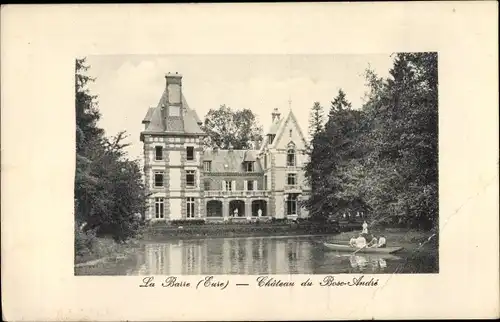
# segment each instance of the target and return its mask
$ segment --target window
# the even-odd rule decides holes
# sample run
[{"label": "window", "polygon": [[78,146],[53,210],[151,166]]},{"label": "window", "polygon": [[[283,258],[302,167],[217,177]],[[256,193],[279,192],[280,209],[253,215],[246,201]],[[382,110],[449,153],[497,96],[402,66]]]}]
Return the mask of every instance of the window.
[{"label": "window", "polygon": [[267,169],[267,154],[265,154],[264,157],[264,169]]},{"label": "window", "polygon": [[267,190],[267,185],[268,187],[267,180],[267,175],[264,175],[264,190]]},{"label": "window", "polygon": [[187,156],[187,160],[194,160],[194,147],[191,146],[186,148]]},{"label": "window", "polygon": [[270,135],[268,136],[269,140],[269,144],[272,144],[273,143],[274,135]]},{"label": "window", "polygon": [[287,211],[287,215],[296,215],[297,213],[297,195],[295,194],[289,194],[287,197],[286,201]]},{"label": "window", "polygon": [[292,135],[292,129],[290,129],[289,132],[289,136],[291,139]]},{"label": "window", "polygon": [[225,182],[226,190],[227,191],[232,191],[232,183],[231,181],[227,181]]},{"label": "window", "polygon": [[160,219],[160,218],[164,218],[164,198],[155,198],[155,218]]},{"label": "window", "polygon": [[287,166],[295,166],[295,151],[292,149],[288,149],[287,154]]},{"label": "window", "polygon": [[195,187],[195,171],[193,170],[187,170],[186,173],[186,186],[191,188]]},{"label": "window", "polygon": [[162,160],[163,158],[163,147],[161,146],[156,146],[155,149],[155,160],[158,161]]},{"label": "window", "polygon": [[253,191],[254,189],[254,182],[250,180],[248,181],[247,182],[247,190],[249,191]]},{"label": "window", "polygon": [[209,161],[204,161],[204,171],[209,172],[211,171],[211,162]]},{"label": "window", "polygon": [[180,107],[178,106],[170,106],[169,109],[169,115],[172,116],[176,116],[176,117],[180,116]]},{"label": "window", "polygon": [[246,162],[246,171],[249,172],[253,172],[254,170],[254,166],[253,162]]},{"label": "window", "polygon": [[157,187],[163,187],[164,176],[164,172],[162,171],[155,171],[154,174],[154,186]]},{"label": "window", "polygon": [[292,173],[289,173],[288,176],[288,181],[287,179],[288,185],[296,185],[296,174]]},{"label": "window", "polygon": [[204,190],[208,191],[211,190],[210,185],[210,181],[204,181]]},{"label": "window", "polygon": [[195,214],[194,209],[195,211],[195,205],[194,198],[190,197],[188,197],[187,200],[187,218],[194,218]]}]

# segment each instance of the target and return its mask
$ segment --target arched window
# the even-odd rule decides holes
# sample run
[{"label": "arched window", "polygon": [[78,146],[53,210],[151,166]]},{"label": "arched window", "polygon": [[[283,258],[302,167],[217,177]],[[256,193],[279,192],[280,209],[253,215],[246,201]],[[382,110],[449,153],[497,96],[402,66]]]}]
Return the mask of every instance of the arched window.
[{"label": "arched window", "polygon": [[295,150],[293,149],[288,149],[287,152],[287,166],[295,166],[296,164],[295,160],[296,162]]}]

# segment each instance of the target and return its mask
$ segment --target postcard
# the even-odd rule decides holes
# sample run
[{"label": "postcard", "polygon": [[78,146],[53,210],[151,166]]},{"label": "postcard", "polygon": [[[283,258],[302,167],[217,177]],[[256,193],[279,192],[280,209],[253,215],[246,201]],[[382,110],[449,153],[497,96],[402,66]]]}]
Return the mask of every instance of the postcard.
[{"label": "postcard", "polygon": [[304,320],[460,318],[498,317],[498,87],[497,4],[486,2],[113,5],[6,6],[2,8],[2,294],[5,319],[14,321],[131,320]]}]

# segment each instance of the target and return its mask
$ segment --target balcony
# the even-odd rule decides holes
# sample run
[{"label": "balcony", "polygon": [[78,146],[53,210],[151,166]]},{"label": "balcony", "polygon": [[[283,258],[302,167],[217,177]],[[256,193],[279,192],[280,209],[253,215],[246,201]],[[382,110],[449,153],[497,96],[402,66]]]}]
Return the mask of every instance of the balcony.
[{"label": "balcony", "polygon": [[302,186],[296,184],[294,185],[286,185],[284,186],[284,190],[288,192],[300,192],[302,190]]},{"label": "balcony", "polygon": [[260,190],[243,191],[241,190],[234,190],[232,191],[205,191],[204,194],[205,197],[268,197],[268,191]]}]

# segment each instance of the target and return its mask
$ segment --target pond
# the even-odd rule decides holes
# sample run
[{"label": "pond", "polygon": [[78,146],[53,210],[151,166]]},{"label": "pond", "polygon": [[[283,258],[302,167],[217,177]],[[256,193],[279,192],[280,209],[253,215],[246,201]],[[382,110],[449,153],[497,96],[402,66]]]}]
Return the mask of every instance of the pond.
[{"label": "pond", "polygon": [[192,240],[176,240],[157,242],[143,242],[129,257],[76,268],[75,275],[207,275],[240,274],[258,275],[265,274],[305,274],[380,273],[388,274],[393,273],[437,273],[437,257],[428,252],[404,250],[394,255],[362,254],[339,253],[335,251],[326,250],[321,242],[325,240],[325,236],[288,236],[284,237],[209,238]]}]

